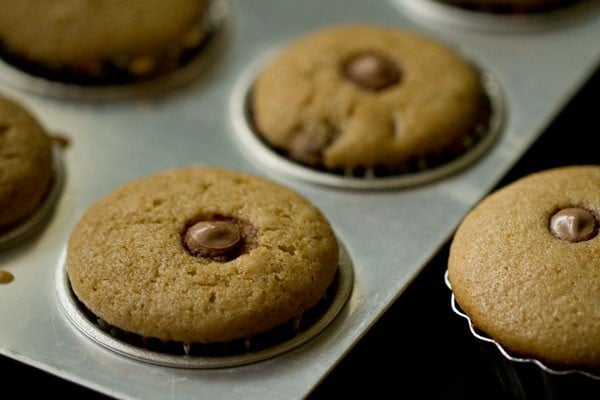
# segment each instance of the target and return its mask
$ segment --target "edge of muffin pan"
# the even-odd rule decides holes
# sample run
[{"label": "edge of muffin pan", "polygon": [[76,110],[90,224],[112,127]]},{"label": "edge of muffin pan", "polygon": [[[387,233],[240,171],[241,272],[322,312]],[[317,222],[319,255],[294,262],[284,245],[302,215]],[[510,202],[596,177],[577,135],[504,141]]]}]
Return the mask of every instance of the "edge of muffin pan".
[{"label": "edge of muffin pan", "polygon": [[353,266],[348,251],[339,239],[339,263],[337,273],[324,298],[315,306],[305,312],[299,321],[293,321],[259,335],[247,339],[224,343],[202,344],[192,343],[187,350],[181,342],[169,342],[151,343],[157,340],[128,335],[111,326],[101,325],[95,316],[91,315],[78,300],[72,291],[66,271],[66,247],[61,253],[55,272],[55,287],[62,310],[72,325],[94,342],[116,353],[141,361],[163,366],[193,369],[211,369],[240,366],[257,362],[278,356],[294,349],[314,338],[329,326],[340,313],[349,299],[354,283]]},{"label": "edge of muffin pan", "polygon": [[229,12],[229,8],[226,0],[212,0],[204,21],[207,28],[206,38],[188,59],[177,69],[156,77],[128,83],[93,85],[72,84],[67,81],[51,80],[25,71],[0,57],[0,78],[9,85],[35,94],[68,99],[110,101],[135,98],[165,91],[181,86],[197,78],[211,58],[211,53],[218,50],[218,42],[223,35],[224,26]]},{"label": "edge of muffin pan", "polygon": [[291,177],[324,186],[346,189],[371,190],[388,189],[400,189],[425,184],[444,178],[469,166],[485,154],[492,146],[502,131],[506,113],[503,94],[499,84],[493,74],[477,65],[480,75],[491,109],[488,131],[476,139],[476,143],[463,153],[448,161],[418,170],[383,176],[378,176],[371,170],[365,170],[361,175],[353,171],[340,173],[319,170],[293,161],[278,153],[265,142],[255,131],[252,125],[249,99],[252,85],[258,73],[268,60],[272,58],[279,48],[277,46],[256,59],[241,72],[231,92],[229,106],[230,118],[234,133],[241,143],[243,150],[268,167]]},{"label": "edge of muffin pan", "polygon": [[0,231],[0,250],[6,249],[15,245],[19,242],[40,230],[49,219],[59,200],[65,183],[66,170],[63,158],[63,148],[59,143],[55,142],[52,146],[53,163],[52,168],[53,170],[52,181],[47,193],[35,213],[29,216],[21,222],[13,226]]},{"label": "edge of muffin pan", "polygon": [[391,0],[400,8],[407,11],[411,15],[418,18],[425,18],[453,26],[484,31],[512,33],[552,28],[579,18],[585,18],[593,8],[598,8],[599,4],[594,0],[569,0],[547,11],[542,10],[529,12],[517,10],[513,13],[507,11],[501,12],[493,12],[493,10],[479,10],[471,9],[454,4],[447,3],[440,0]]}]

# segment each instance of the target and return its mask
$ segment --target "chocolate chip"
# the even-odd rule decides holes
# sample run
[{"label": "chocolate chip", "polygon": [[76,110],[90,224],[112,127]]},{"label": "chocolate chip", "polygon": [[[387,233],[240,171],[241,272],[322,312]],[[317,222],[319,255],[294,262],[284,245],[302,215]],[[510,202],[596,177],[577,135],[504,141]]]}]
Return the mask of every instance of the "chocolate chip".
[{"label": "chocolate chip", "polygon": [[235,257],[243,242],[242,236],[239,228],[233,221],[200,221],[188,228],[184,237],[184,242],[191,255],[209,258],[217,260],[226,260]]},{"label": "chocolate chip", "polygon": [[550,230],[558,238],[572,242],[586,241],[597,235],[598,231],[598,222],[595,216],[589,211],[582,208],[574,207],[569,207],[558,211],[551,217],[550,224]]},{"label": "chocolate chip", "polygon": [[335,131],[332,126],[324,122],[308,122],[296,131],[290,142],[289,155],[291,158],[309,166],[317,166],[322,163],[322,157],[323,151],[335,137]]},{"label": "chocolate chip", "polygon": [[396,64],[382,55],[371,52],[365,52],[354,55],[345,62],[343,69],[344,75],[351,81],[355,83],[364,89],[374,91],[379,91],[400,82],[400,71]]}]

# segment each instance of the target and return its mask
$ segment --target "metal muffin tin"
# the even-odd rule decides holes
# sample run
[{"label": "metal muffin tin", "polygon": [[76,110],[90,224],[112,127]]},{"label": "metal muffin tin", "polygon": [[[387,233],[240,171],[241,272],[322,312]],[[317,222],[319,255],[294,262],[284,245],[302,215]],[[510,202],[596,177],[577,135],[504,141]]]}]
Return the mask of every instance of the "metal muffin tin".
[{"label": "metal muffin tin", "polygon": [[[493,18],[503,29],[490,29],[492,23],[478,15],[461,15],[416,13],[399,0],[296,1],[286,0],[228,0],[222,20],[192,79],[166,87],[157,81],[158,89],[129,92],[127,86],[97,91],[56,91],[20,84],[6,68],[0,70],[0,91],[26,105],[50,131],[68,135],[71,145],[63,150],[65,182],[53,213],[40,234],[2,250],[0,257],[2,269],[14,275],[14,281],[0,286],[0,308],[4,322],[0,329],[1,354],[119,399],[179,399],[194,398],[235,399],[304,398],[329,373],[403,291],[449,237],[465,214],[494,187],[600,64],[600,11],[597,0],[591,2],[584,12],[555,13],[544,22],[535,19],[535,29],[510,28],[512,17]],[[301,344],[274,356],[246,364],[217,368],[173,368],[117,353],[90,338],[69,319],[61,301],[60,271],[64,246],[75,223],[93,202],[128,181],[173,167],[201,164],[230,168],[264,176],[298,191],[318,206],[329,219],[352,264],[353,277],[351,294],[339,312],[318,334]],[[231,110],[242,76],[267,52],[313,29],[346,22],[378,23],[421,32],[455,47],[493,77],[501,92],[505,111],[501,132],[482,156],[452,174],[414,186],[361,189],[324,185],[292,175],[262,161],[241,139]]]}]

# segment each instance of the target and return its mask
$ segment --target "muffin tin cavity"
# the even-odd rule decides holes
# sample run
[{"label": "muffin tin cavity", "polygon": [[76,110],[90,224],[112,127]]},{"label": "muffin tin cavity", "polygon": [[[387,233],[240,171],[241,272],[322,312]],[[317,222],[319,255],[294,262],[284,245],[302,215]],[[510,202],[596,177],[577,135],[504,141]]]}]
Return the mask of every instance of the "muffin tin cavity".
[{"label": "muffin tin cavity", "polygon": [[[16,88],[42,95],[69,99],[114,100],[148,95],[165,91],[181,86],[197,78],[206,67],[208,62],[215,58],[214,52],[218,50],[220,40],[223,36],[224,25],[228,12],[226,0],[211,0],[206,15],[198,22],[197,29],[192,31],[182,40],[190,43],[178,58],[177,64],[165,61],[166,57],[162,57],[158,64],[166,64],[155,68],[156,72],[143,75],[139,71],[144,71],[156,64],[156,60],[146,59],[132,60],[123,65],[118,62],[107,61],[101,65],[82,66],[65,69],[46,67],[14,55],[0,43],[0,76],[3,81]],[[95,69],[97,78],[89,78],[77,72],[83,69]]]},{"label": "muffin tin cavity", "polygon": [[40,230],[46,224],[58,201],[64,185],[65,177],[65,168],[63,158],[64,145],[59,143],[55,140],[53,144],[53,178],[48,191],[38,209],[31,215],[21,222],[16,225],[0,230],[0,250],[15,246],[19,242]]},{"label": "muffin tin cavity", "polygon": [[100,320],[90,313],[75,296],[71,289],[65,266],[66,254],[64,249],[58,263],[55,278],[56,289],[62,309],[70,322],[86,336],[102,346],[122,355],[141,361],[164,366],[195,369],[209,369],[238,366],[257,362],[268,359],[289,351],[305,343],[323,331],[336,317],[342,310],[351,294],[354,281],[353,267],[346,249],[340,241],[340,255],[338,271],[333,281],[322,300],[314,307],[306,312],[299,318],[269,331],[244,340],[236,340],[232,342],[204,344],[196,343],[186,344],[179,342],[165,342],[151,338],[144,338],[138,335],[127,333]]},{"label": "muffin tin cavity", "polygon": [[256,133],[250,100],[253,83],[259,71],[274,52],[270,52],[247,67],[240,75],[233,89],[230,99],[230,118],[234,132],[242,149],[263,164],[278,172],[298,179],[325,186],[350,189],[371,190],[404,188],[428,183],[442,178],[459,171],[476,161],[490,148],[502,131],[505,111],[501,91],[493,75],[486,71],[479,70],[486,97],[485,107],[489,107],[489,119],[482,123],[461,145],[456,155],[456,149],[440,154],[416,158],[401,170],[391,171],[385,168],[355,168],[351,170],[327,170],[293,161],[280,151],[272,147]]},{"label": "muffin tin cavity", "polygon": [[477,9],[473,6],[465,5],[459,5],[458,1],[446,0],[393,0],[398,6],[418,19],[432,20],[439,23],[452,25],[484,31],[501,32],[516,32],[551,28],[557,25],[566,23],[573,19],[588,15],[592,7],[598,7],[598,3],[593,0],[572,0],[558,1],[551,4],[545,9],[538,8],[530,10],[522,10],[512,9],[508,6],[491,6],[485,9]]}]

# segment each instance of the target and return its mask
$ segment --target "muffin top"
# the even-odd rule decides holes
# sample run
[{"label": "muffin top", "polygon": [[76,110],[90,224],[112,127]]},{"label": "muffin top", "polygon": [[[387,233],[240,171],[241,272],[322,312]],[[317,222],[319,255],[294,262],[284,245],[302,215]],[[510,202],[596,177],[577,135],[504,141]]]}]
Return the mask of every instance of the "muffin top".
[{"label": "muffin top", "polygon": [[42,203],[52,183],[53,171],[52,141],[35,117],[20,104],[11,99],[0,96],[0,229],[6,229],[20,222],[34,213]]},{"label": "muffin top", "polygon": [[461,147],[489,117],[485,91],[478,70],[451,47],[432,39],[393,27],[349,24],[323,28],[299,38],[280,49],[258,74],[251,89],[250,107],[256,131],[273,147],[283,152],[292,159],[311,166],[322,166],[328,170],[384,167],[393,170],[419,158]]},{"label": "muffin top", "polygon": [[4,0],[0,9],[0,38],[10,50],[36,61],[51,64],[76,64],[101,60],[159,54],[165,54],[169,48],[177,47],[199,22],[206,11],[208,0],[179,0],[163,1],[159,0],[129,1],[125,2],[112,0]]},{"label": "muffin top", "polygon": [[191,343],[213,343],[246,338],[269,330],[300,316],[323,297],[338,268],[339,249],[333,230],[321,211],[301,195],[279,184],[241,172],[209,167],[194,166],[167,170],[123,185],[91,206],[76,224],[68,241],[66,267],[71,286],[79,300],[97,316],[111,325],[142,336]]},{"label": "muffin top", "polygon": [[598,301],[600,290],[600,238],[598,234],[600,211],[600,166],[584,165],[561,167],[535,173],[520,179],[489,195],[466,216],[460,225],[451,244],[448,265],[448,278],[457,303],[470,318],[474,326],[517,355],[534,358],[554,367],[600,370],[600,307]]}]

